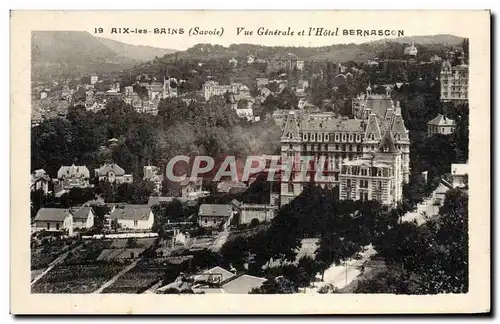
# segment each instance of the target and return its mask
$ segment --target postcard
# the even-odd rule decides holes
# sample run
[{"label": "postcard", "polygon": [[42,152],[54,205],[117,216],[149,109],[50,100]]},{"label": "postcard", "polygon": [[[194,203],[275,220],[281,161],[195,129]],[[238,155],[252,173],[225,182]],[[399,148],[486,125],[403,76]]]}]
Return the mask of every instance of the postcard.
[{"label": "postcard", "polygon": [[11,298],[11,312],[15,314],[345,314],[490,313],[490,240],[490,11],[121,11],[109,11],[11,11]]}]

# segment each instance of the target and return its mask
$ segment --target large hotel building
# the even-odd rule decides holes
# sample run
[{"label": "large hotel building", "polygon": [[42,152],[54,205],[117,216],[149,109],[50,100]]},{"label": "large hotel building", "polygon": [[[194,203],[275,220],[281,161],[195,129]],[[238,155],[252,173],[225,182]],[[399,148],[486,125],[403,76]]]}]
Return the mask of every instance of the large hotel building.
[{"label": "large hotel building", "polygon": [[468,65],[463,63],[459,65],[452,66],[449,61],[445,61],[442,65],[440,73],[441,93],[441,101],[446,102],[451,102],[460,103],[468,101],[468,85],[469,69]]},{"label": "large hotel building", "polygon": [[[309,114],[298,111],[290,111],[286,119],[281,140],[281,159],[283,164],[289,163],[290,177],[282,177],[280,195],[281,205],[286,205],[302,192],[305,184],[312,181],[323,187],[339,186],[340,199],[367,200],[375,199],[386,205],[392,205],[401,200],[402,184],[409,181],[409,152],[410,142],[398,102],[394,103],[390,96],[390,90],[386,89],[386,94],[376,95],[371,93],[371,87],[367,86],[367,93],[357,98],[353,104],[353,119],[332,116],[327,114]],[[302,169],[307,159],[303,157],[312,157],[317,161],[324,158],[323,177],[311,179],[311,175],[304,176]]]}]

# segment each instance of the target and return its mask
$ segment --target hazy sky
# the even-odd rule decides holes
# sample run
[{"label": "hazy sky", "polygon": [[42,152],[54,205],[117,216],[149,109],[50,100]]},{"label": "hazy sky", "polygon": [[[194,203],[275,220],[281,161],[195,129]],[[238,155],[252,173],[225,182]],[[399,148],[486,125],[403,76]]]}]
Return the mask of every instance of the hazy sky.
[{"label": "hazy sky", "polygon": [[[384,38],[394,38],[400,30],[404,31],[404,36],[448,34],[464,37],[468,37],[471,32],[472,20],[482,12],[458,11],[92,11],[61,11],[57,12],[32,12],[28,18],[31,30],[75,30],[86,31],[96,36],[104,37],[131,44],[183,50],[200,43],[208,43],[224,45],[243,43],[260,44],[270,46],[323,46],[341,43],[361,43]],[[395,31],[396,35],[384,36],[363,36],[343,35],[343,30],[384,30]],[[309,28],[323,28],[334,32],[338,27],[339,35],[309,36]],[[281,30],[286,32],[289,28],[295,35],[256,35],[259,27],[269,31]],[[154,33],[155,28],[184,29],[184,34],[168,35]],[[131,33],[125,34],[112,33],[112,28],[129,28],[129,30],[147,30],[146,34]],[[190,29],[196,27],[204,31],[218,31],[218,35],[188,35]],[[238,27],[254,33],[245,35],[244,31],[237,35]],[[299,35],[302,30],[305,35]]]}]

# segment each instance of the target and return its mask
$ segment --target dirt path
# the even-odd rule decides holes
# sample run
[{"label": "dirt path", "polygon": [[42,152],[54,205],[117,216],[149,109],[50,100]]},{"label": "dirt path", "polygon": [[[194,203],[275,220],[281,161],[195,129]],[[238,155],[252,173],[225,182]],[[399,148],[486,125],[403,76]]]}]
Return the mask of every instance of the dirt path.
[{"label": "dirt path", "polygon": [[222,247],[227,240],[229,236],[230,232],[226,229],[218,235],[212,246],[212,250],[216,252],[218,252]]},{"label": "dirt path", "polygon": [[57,265],[61,263],[66,258],[69,253],[73,251],[79,247],[79,244],[72,249],[64,253],[51,262],[47,268],[40,274],[32,280],[30,285],[32,286],[38,281],[41,279]]},{"label": "dirt path", "polygon": [[116,280],[129,271],[138,263],[140,259],[137,259],[125,268],[112,278],[101,286],[101,287],[92,293],[97,294],[103,293],[102,292],[102,291],[113,284]]}]

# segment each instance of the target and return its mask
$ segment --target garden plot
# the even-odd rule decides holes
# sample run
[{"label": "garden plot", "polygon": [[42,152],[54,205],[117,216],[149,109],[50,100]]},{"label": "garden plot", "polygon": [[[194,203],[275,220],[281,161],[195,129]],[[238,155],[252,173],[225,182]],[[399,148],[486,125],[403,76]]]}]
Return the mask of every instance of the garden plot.
[{"label": "garden plot", "polygon": [[161,280],[165,272],[165,267],[162,262],[151,259],[145,259],[139,261],[137,265],[132,269],[119,278],[108,288],[104,289],[103,293],[140,293],[147,289],[159,280]]},{"label": "garden plot", "polygon": [[145,248],[147,248],[153,245],[156,239],[157,238],[138,238],[130,240],[129,238],[126,238],[122,239],[113,239],[110,248],[115,249],[120,249],[132,247]]},{"label": "garden plot", "polygon": [[75,243],[71,241],[56,241],[54,242],[46,243],[40,247],[35,248],[31,248],[31,270],[40,269],[44,269],[48,267],[55,259],[72,247]]},{"label": "garden plot", "polygon": [[32,286],[32,293],[90,293],[96,290],[106,282],[121,271],[127,265],[107,264],[95,264],[91,265],[59,265],[55,267],[41,279]]},{"label": "garden plot", "polygon": [[88,264],[96,261],[102,252],[104,250],[110,246],[112,242],[109,240],[94,240],[90,241],[86,241],[80,246],[75,250],[70,253],[65,259],[63,263],[66,265],[79,264]]},{"label": "garden plot", "polygon": [[97,258],[98,261],[122,261],[128,259],[133,259],[138,258],[138,256],[146,249],[144,248],[125,248],[121,249],[104,249],[101,253]]}]

